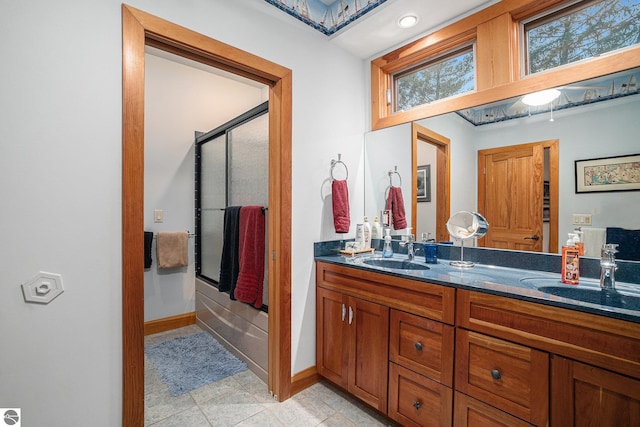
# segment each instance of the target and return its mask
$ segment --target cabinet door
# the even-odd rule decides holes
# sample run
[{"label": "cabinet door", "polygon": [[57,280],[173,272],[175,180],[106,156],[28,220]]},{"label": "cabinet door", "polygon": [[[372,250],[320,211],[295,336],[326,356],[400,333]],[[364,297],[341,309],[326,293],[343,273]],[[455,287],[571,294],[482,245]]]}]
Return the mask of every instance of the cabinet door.
[{"label": "cabinet door", "polygon": [[347,352],[348,348],[347,343],[348,326],[347,321],[347,298],[341,294],[318,287],[316,298],[316,332],[316,356],[318,373],[336,384],[346,388],[347,384],[347,375],[348,361]]},{"label": "cabinet door", "polygon": [[624,376],[592,366],[554,355],[551,364],[551,426],[567,426],[632,427],[640,426],[640,380]]},{"label": "cabinet door", "polygon": [[349,323],[349,372],[348,391],[382,412],[387,413],[388,359],[389,317],[389,308],[373,303],[350,297],[347,312],[347,319]]},{"label": "cabinet door", "polygon": [[549,358],[548,354],[531,348],[474,332],[458,329],[456,340],[456,389],[535,425],[544,426],[548,425],[549,375]]}]

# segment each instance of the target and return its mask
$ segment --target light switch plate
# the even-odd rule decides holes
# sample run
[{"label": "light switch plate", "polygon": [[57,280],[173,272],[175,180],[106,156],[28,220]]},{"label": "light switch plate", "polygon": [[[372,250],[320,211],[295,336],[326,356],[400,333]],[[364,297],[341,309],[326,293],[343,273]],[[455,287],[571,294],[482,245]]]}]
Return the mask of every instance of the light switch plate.
[{"label": "light switch plate", "polygon": [[592,225],[592,215],[590,214],[573,214],[573,220],[572,224],[574,225],[583,226],[588,226]]},{"label": "light switch plate", "polygon": [[154,211],[154,222],[157,223],[162,223],[163,221],[163,210],[157,209],[155,210]]}]

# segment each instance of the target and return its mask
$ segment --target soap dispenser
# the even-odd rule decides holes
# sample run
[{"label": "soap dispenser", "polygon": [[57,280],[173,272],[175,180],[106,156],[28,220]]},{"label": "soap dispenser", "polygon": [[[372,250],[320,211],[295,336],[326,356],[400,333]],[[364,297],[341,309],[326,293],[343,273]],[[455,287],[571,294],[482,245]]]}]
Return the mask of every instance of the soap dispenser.
[{"label": "soap dispenser", "polygon": [[393,256],[392,241],[389,228],[388,227],[385,231],[386,233],[384,239],[384,245],[383,252],[382,256],[385,258],[389,258]]},{"label": "soap dispenser", "polygon": [[573,237],[573,233],[569,233],[568,239],[565,246],[562,247],[562,252],[561,279],[562,283],[575,285],[579,283],[579,278],[580,274],[579,269],[580,265],[579,260],[579,249],[574,244]]}]

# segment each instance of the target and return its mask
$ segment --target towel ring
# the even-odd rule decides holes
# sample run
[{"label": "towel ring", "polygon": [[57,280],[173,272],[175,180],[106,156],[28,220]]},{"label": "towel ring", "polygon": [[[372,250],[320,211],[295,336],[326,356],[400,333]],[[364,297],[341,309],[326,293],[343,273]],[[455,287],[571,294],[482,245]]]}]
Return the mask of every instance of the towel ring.
[{"label": "towel ring", "polygon": [[331,162],[331,166],[330,173],[332,180],[336,180],[333,174],[334,169],[337,164],[342,164],[344,167],[346,173],[346,177],[345,180],[348,180],[348,169],[345,163],[341,161],[341,154],[338,154],[338,160],[332,159]]},{"label": "towel ring", "polygon": [[401,176],[398,172],[397,170],[397,166],[395,166],[394,169],[394,171],[389,171],[388,173],[390,186],[393,186],[393,175],[397,175],[398,177],[399,183],[399,187],[403,186],[402,185],[402,180]]}]

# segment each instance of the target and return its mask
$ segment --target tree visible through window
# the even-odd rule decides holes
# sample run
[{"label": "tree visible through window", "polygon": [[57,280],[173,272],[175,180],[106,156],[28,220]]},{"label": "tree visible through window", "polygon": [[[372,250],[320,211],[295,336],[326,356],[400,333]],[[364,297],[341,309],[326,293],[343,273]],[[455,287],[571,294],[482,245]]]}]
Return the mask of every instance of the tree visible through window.
[{"label": "tree visible through window", "polygon": [[436,61],[430,62],[403,72],[394,76],[396,100],[396,111],[402,111],[437,100],[457,95],[474,90],[475,86],[475,68],[473,46],[468,46]]},{"label": "tree visible through window", "polygon": [[528,73],[535,73],[640,43],[640,0],[605,0],[594,2],[582,2],[576,7],[550,15],[525,24],[524,29],[526,37],[528,59],[527,63]]}]

